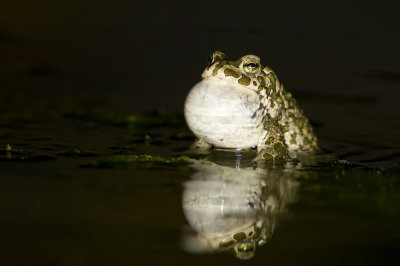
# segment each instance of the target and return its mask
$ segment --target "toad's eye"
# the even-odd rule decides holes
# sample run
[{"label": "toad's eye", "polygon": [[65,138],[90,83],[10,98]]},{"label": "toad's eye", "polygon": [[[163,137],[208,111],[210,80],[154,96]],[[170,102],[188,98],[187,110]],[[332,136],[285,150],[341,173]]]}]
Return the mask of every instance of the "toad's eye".
[{"label": "toad's eye", "polygon": [[236,257],[237,257],[244,260],[249,259],[254,256],[255,252],[255,245],[253,242],[249,241],[244,241],[246,242],[241,243],[236,246],[237,250]]},{"label": "toad's eye", "polygon": [[260,69],[260,64],[258,60],[251,58],[247,59],[243,62],[243,70],[248,74],[256,74]]},{"label": "toad's eye", "polygon": [[212,55],[210,55],[207,59],[207,60],[210,65],[213,61]]},{"label": "toad's eye", "polygon": [[249,242],[243,242],[245,243],[241,243],[238,247],[238,251],[245,254],[249,253],[254,252],[255,248],[253,243]]}]

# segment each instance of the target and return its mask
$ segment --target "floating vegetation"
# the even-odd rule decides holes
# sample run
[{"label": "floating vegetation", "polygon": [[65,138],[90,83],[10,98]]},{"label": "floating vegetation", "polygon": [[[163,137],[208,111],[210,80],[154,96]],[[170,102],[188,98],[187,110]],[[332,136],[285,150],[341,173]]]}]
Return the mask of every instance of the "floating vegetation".
[{"label": "floating vegetation", "polygon": [[21,162],[37,162],[50,160],[55,159],[53,156],[48,155],[34,154],[30,152],[17,150],[17,149],[12,148],[11,145],[7,144],[5,148],[6,149],[0,150],[0,161]]},{"label": "floating vegetation", "polygon": [[194,160],[186,156],[174,157],[167,158],[159,156],[155,156],[144,154],[139,155],[135,154],[129,155],[114,155],[106,158],[99,161],[84,165],[82,167],[95,168],[131,168],[138,169],[136,168],[147,169],[188,169],[188,166],[194,162]]},{"label": "floating vegetation", "polygon": [[320,187],[322,183],[327,187],[340,189],[341,188],[356,188],[357,190],[376,191],[387,191],[400,186],[400,169],[396,168],[392,168],[388,169],[375,167],[375,168],[356,165],[344,160],[336,160],[329,162],[321,163],[311,166],[306,166],[301,170],[300,179],[304,186],[307,186],[311,188]]}]

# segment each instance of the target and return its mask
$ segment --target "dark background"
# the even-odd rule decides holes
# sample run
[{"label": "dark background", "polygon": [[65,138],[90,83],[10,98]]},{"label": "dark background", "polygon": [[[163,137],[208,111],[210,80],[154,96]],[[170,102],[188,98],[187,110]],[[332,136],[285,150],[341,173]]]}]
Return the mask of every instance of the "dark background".
[{"label": "dark background", "polygon": [[258,1],[252,2],[236,1],[12,1],[2,4],[0,19],[0,86],[2,102],[12,103],[13,109],[36,109],[46,103],[69,104],[75,107],[90,101],[106,101],[113,104],[113,110],[123,110],[127,112],[164,107],[181,112],[187,91],[199,80],[208,55],[215,50],[222,50],[234,59],[251,52],[262,58],[263,63],[273,68],[284,82],[289,90],[293,92],[311,120],[327,127],[316,130],[322,137],[335,138],[338,127],[342,138],[347,140],[367,136],[370,142],[384,143],[393,147],[398,146],[399,116],[397,111],[400,79],[399,52],[400,41],[399,16],[400,4],[396,1],[291,1]]},{"label": "dark background", "polygon": [[[137,145],[131,132],[125,127],[94,125],[66,118],[65,114],[79,110],[124,114],[160,109],[182,112],[185,97],[192,86],[199,80],[210,53],[220,49],[234,59],[250,53],[259,55],[265,65],[270,66],[293,94],[313,124],[321,146],[343,159],[364,165],[396,169],[400,161],[400,115],[399,111],[400,83],[400,1],[102,1],[39,1],[2,1],[0,8],[0,163],[1,228],[0,257],[8,264],[69,265],[145,263],[149,261],[160,264],[200,264],[241,263],[231,255],[193,256],[183,252],[179,245],[181,227],[186,225],[181,208],[181,182],[190,178],[187,172],[135,170],[88,170],[80,167],[86,158],[75,159],[58,154],[76,147],[95,153],[95,159],[118,152],[135,151],[161,153],[157,146]],[[328,173],[310,184],[302,179],[297,203],[292,209],[292,219],[284,220],[267,248],[257,254],[252,262],[260,264],[349,265],[397,264],[400,234],[397,224],[399,216],[398,172],[386,177],[368,173],[360,176],[350,174],[339,180],[344,171],[338,170],[339,175]],[[7,161],[3,150],[7,143],[19,150],[54,156],[53,160],[33,162]]]}]

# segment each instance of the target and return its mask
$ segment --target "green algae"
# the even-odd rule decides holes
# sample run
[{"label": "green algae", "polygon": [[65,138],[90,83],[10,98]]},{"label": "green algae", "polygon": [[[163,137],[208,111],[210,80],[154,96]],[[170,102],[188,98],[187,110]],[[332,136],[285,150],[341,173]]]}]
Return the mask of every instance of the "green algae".
[{"label": "green algae", "polygon": [[368,202],[375,205],[377,200],[388,200],[386,208],[391,208],[389,193],[393,195],[394,191],[399,191],[400,185],[400,168],[369,167],[361,165],[344,160],[332,160],[325,162],[321,162],[303,167],[300,172],[299,179],[302,185],[300,190],[306,193],[315,193],[324,197],[342,197],[347,196],[351,202],[353,197],[360,197],[365,195],[366,207]]},{"label": "green algae", "polygon": [[116,155],[110,156],[99,161],[88,164],[82,165],[82,167],[93,168],[123,168],[146,169],[189,169],[188,166],[192,164],[194,160],[186,156],[172,157],[168,157],[154,156],[146,154],[132,154],[130,155]]},{"label": "green algae", "polygon": [[8,144],[7,143],[5,150],[7,152],[11,152],[12,151],[12,147]]},{"label": "green algae", "polygon": [[0,161],[7,162],[38,162],[51,160],[55,159],[55,157],[51,155],[42,154],[36,153],[29,151],[15,149],[9,144],[7,144],[5,148],[2,150],[0,150]]}]

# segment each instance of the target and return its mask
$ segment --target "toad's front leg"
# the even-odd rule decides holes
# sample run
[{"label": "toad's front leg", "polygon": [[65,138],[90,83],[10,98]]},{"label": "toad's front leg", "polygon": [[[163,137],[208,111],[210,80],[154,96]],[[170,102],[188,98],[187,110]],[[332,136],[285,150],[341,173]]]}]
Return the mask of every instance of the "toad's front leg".
[{"label": "toad's front leg", "polygon": [[190,149],[193,151],[200,153],[207,153],[212,149],[212,145],[207,142],[203,139],[197,138],[193,144],[191,145]]},{"label": "toad's front leg", "polygon": [[272,124],[266,129],[267,133],[262,135],[257,145],[258,149],[258,154],[254,161],[261,160],[267,160],[288,159],[289,157],[288,152],[283,133],[280,128],[276,125]]}]

